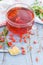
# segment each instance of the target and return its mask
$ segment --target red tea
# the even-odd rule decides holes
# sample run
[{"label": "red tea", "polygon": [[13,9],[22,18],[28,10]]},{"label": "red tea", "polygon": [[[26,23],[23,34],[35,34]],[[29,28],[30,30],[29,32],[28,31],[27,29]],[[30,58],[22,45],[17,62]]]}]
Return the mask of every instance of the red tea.
[{"label": "red tea", "polygon": [[8,18],[7,22],[7,26],[8,30],[16,34],[18,34],[18,35],[27,33],[27,29],[28,31],[32,29],[33,21],[34,15],[32,11],[26,8],[22,7],[16,7],[11,9],[7,12],[7,18]]}]

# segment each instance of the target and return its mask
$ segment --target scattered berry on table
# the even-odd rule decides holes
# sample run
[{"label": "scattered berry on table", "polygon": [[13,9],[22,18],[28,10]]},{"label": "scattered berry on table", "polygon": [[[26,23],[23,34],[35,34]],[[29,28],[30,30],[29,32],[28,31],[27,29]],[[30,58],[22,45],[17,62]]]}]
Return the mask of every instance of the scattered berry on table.
[{"label": "scattered berry on table", "polygon": [[40,61],[39,60],[38,56],[37,58],[36,56],[36,62]]},{"label": "scattered berry on table", "polygon": [[0,49],[4,48],[2,47],[4,46],[0,45]]},{"label": "scattered berry on table", "polygon": [[16,42],[16,41],[13,37],[12,42]]},{"label": "scattered berry on table", "polygon": [[26,50],[24,49],[22,49],[22,54],[25,55],[26,54]]},{"label": "scattered berry on table", "polygon": [[13,38],[15,37],[11,37],[9,38],[12,42],[16,42],[17,41]]},{"label": "scattered berry on table", "polygon": [[0,42],[4,42],[4,38],[2,36],[0,39]]},{"label": "scattered berry on table", "polygon": [[24,36],[23,39],[26,39],[27,37],[28,36]]},{"label": "scattered berry on table", "polygon": [[36,44],[37,44],[37,41],[35,39],[33,43]]},{"label": "scattered berry on table", "polygon": [[38,50],[37,53],[40,53],[42,51]]},{"label": "scattered berry on table", "polygon": [[28,38],[30,38],[29,34],[27,37]]},{"label": "scattered berry on table", "polygon": [[42,21],[43,23],[43,18]]},{"label": "scattered berry on table", "polygon": [[24,42],[27,43],[27,41],[28,40],[24,39]]},{"label": "scattered berry on table", "polygon": [[24,47],[21,47],[21,49],[24,49]]},{"label": "scattered berry on table", "polygon": [[8,46],[11,47],[12,46],[12,42],[8,42]]}]

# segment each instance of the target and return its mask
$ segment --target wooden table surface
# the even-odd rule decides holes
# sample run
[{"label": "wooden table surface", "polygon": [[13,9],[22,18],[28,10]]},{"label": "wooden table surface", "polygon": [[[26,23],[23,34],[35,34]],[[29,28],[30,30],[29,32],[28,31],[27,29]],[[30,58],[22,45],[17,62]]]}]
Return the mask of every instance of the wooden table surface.
[{"label": "wooden table surface", "polygon": [[[8,53],[0,53],[0,65],[43,65],[43,25],[35,23],[34,26],[33,30],[32,30],[34,33],[34,35],[31,35],[30,39],[27,40],[29,40],[29,44],[28,45],[32,47],[32,50],[27,53],[25,54],[27,55],[23,55],[21,54],[16,56],[12,56]],[[26,44],[22,43],[21,45],[26,47]],[[36,44],[32,43],[34,42],[35,39],[37,42]],[[18,46],[20,46],[20,43],[17,43]],[[1,28],[0,30],[1,32]],[[37,52],[38,51],[40,52]]]}]

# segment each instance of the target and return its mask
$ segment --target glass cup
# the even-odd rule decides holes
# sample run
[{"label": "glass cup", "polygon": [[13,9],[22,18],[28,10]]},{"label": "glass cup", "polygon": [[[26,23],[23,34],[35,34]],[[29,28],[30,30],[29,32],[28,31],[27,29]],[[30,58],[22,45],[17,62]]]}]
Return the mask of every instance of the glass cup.
[{"label": "glass cup", "polygon": [[34,13],[31,7],[30,8],[27,4],[21,3],[17,3],[13,5],[12,5],[8,8],[6,18],[7,16],[7,21],[6,26],[7,24],[7,29],[15,34],[20,35],[25,34],[32,29],[32,27],[34,23]]}]

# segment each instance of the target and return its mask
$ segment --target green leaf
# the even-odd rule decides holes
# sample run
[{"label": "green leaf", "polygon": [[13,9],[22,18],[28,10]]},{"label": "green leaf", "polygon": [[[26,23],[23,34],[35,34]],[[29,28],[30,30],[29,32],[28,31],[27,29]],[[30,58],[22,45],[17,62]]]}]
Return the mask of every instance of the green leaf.
[{"label": "green leaf", "polygon": [[5,44],[8,45],[8,41],[6,39]]},{"label": "green leaf", "polygon": [[43,13],[41,14],[40,15],[40,19],[43,19]]},{"label": "green leaf", "polygon": [[3,30],[3,35],[6,36],[7,36],[8,32],[8,29],[7,31],[6,26]]},{"label": "green leaf", "polygon": [[8,41],[6,40],[5,44],[9,47],[11,46],[8,46]]}]

